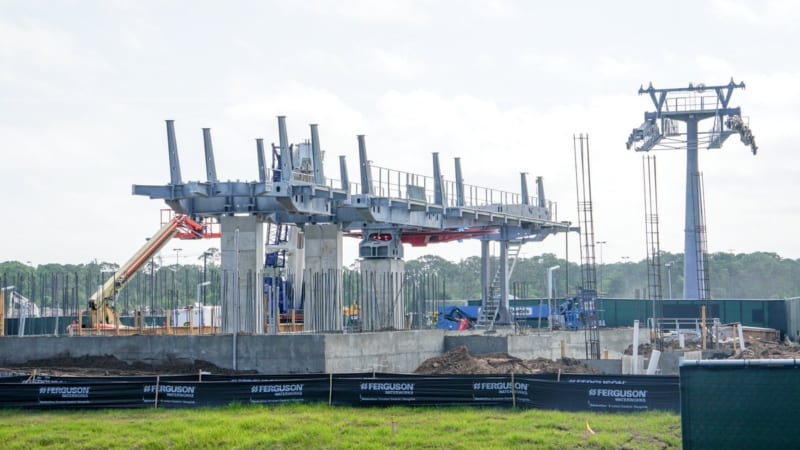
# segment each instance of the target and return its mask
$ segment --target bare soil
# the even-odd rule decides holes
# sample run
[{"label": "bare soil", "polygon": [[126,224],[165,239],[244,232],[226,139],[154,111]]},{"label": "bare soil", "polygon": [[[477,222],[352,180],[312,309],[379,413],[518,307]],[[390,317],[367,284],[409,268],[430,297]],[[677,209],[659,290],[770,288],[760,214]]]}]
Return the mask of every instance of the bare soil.
[{"label": "bare soil", "polygon": [[511,374],[571,373],[586,374],[592,374],[599,373],[578,360],[569,358],[565,358],[555,361],[543,358],[524,360],[512,356],[506,353],[497,353],[480,356],[472,356],[465,346],[461,346],[438,357],[431,358],[422,363],[416,370],[416,374]]},{"label": "bare soil", "polygon": [[200,360],[193,361],[176,359],[170,360],[164,363],[150,364],[142,362],[130,363],[120,360],[113,355],[72,357],[67,355],[52,358],[28,361],[23,364],[15,365],[0,368],[0,372],[31,373],[42,375],[65,376],[132,376],[196,374],[200,371],[213,374],[229,375],[244,372],[238,372],[228,369],[221,368],[209,362]]}]

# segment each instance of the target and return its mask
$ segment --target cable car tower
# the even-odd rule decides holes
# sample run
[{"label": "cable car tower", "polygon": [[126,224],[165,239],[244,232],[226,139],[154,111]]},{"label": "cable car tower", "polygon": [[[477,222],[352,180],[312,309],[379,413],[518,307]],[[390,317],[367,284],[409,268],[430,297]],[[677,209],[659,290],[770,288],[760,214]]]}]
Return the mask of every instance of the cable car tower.
[{"label": "cable car tower", "polygon": [[[687,152],[684,259],[684,284],[683,299],[709,299],[708,274],[705,253],[705,224],[701,177],[698,164],[698,146],[710,149],[720,148],[729,135],[738,133],[743,144],[750,146],[753,154],[758,150],[747,120],[742,117],[740,108],[728,106],[734,89],[746,87],[743,82],[736,84],[732,78],[728,85],[710,86],[689,84],[686,88],[655,89],[651,82],[647,89],[640,87],[639,95],[648,93],[656,109],[654,112],[645,112],[643,123],[632,131],[626,144],[627,148],[641,151],[679,149],[685,148]],[[698,131],[699,121],[714,118],[714,124],[709,131]]]}]

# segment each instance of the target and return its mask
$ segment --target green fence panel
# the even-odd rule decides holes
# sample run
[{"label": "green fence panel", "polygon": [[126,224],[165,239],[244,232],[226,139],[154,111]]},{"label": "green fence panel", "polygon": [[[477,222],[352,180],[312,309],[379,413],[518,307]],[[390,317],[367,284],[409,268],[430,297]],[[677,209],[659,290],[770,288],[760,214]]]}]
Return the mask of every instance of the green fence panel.
[{"label": "green fence panel", "polygon": [[738,449],[800,449],[800,433],[797,428],[800,420],[800,367],[797,360],[739,360],[735,361],[704,361],[681,365],[680,381],[683,448],[688,449],[707,449],[711,448]]}]

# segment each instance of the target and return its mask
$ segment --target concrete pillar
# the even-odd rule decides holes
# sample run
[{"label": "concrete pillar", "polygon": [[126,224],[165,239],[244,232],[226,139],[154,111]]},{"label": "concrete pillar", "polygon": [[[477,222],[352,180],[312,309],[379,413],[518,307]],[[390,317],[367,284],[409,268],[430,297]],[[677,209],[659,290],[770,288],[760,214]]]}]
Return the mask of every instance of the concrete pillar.
[{"label": "concrete pillar", "polygon": [[405,329],[405,303],[403,294],[404,260],[389,258],[368,258],[361,260],[360,265],[362,282],[361,287],[362,291],[359,303],[360,311],[359,317],[361,321],[363,331],[375,331],[391,329]]},{"label": "concrete pillar", "polygon": [[263,335],[265,329],[263,295],[264,238],[263,223],[254,216],[222,216],[220,220],[221,230],[222,308],[222,333],[244,332]]},{"label": "concrete pillar", "polygon": [[305,258],[304,285],[305,302],[304,307],[304,330],[321,332],[340,331],[343,326],[342,293],[342,265],[343,261],[342,244],[342,232],[337,224],[309,224],[304,226]]},{"label": "concrete pillar", "polygon": [[486,308],[491,302],[491,291],[490,287],[491,281],[489,272],[490,270],[490,241],[485,239],[481,241],[481,273],[480,275],[482,308]]},{"label": "concrete pillar", "polygon": [[689,300],[702,300],[699,274],[703,271],[702,260],[698,254],[698,248],[699,226],[702,222],[700,204],[701,199],[699,182],[698,143],[698,119],[686,120],[687,128],[687,153],[686,176],[685,209],[684,264],[684,281],[683,298]]},{"label": "concrete pillar", "polygon": [[289,243],[291,251],[289,252],[287,260],[287,281],[290,281],[293,287],[293,296],[291,300],[292,309],[302,309],[302,287],[303,275],[305,268],[305,238],[302,229],[293,225],[290,229]]},{"label": "concrete pillar", "polygon": [[499,242],[500,246],[499,269],[500,293],[500,297],[497,310],[498,316],[495,322],[496,325],[511,325],[511,319],[509,306],[508,265],[508,240],[502,240]]}]

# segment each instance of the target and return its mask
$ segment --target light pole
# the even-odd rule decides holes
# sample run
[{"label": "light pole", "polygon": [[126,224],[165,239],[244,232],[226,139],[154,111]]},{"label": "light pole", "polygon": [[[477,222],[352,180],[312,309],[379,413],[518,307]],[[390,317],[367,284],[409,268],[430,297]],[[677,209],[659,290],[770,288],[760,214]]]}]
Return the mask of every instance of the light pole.
[{"label": "light pole", "polygon": [[603,277],[604,273],[603,266],[603,246],[608,242],[606,241],[597,241],[596,244],[598,244],[600,248],[600,288],[598,294],[600,296],[603,291]]},{"label": "light pole", "polygon": [[[204,321],[204,315],[205,301],[200,302],[201,298],[201,289],[210,284],[210,281],[205,281],[198,284],[197,287],[196,301],[196,305],[200,305],[200,321],[199,326],[202,333],[203,326],[205,326]],[[205,292],[205,289],[202,290]]]},{"label": "light pole", "polygon": [[553,289],[553,272],[561,267],[557,265],[551,267],[547,269],[548,293],[548,316],[549,314],[548,323],[549,328],[552,332],[553,319],[554,315],[552,311],[552,306],[554,306],[554,297],[555,297]]},{"label": "light pole", "polygon": [[665,264],[666,269],[667,267],[668,275],[668,291],[669,299],[671,300],[673,299],[672,294],[671,270],[671,269],[674,263],[675,262],[673,262],[669,262]]},{"label": "light pole", "polygon": [[196,304],[200,305],[205,306],[204,300],[201,304],[201,288],[210,284],[210,281],[204,281],[204,282],[197,284],[197,287]]}]

